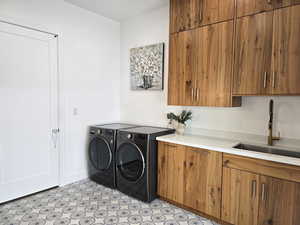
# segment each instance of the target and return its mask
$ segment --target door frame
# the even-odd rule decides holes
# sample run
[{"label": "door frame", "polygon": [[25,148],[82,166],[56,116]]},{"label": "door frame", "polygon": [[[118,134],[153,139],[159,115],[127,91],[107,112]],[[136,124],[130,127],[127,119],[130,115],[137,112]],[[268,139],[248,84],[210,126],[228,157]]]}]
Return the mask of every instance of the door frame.
[{"label": "door frame", "polygon": [[[65,137],[66,121],[62,118],[64,118],[63,109],[65,109],[65,104],[63,100],[62,94],[63,88],[63,82],[62,75],[60,72],[60,53],[59,44],[60,36],[58,32],[52,32],[45,28],[36,28],[39,26],[33,25],[26,25],[22,22],[18,20],[0,15],[0,23],[4,23],[21,28],[50,35],[53,35],[56,39],[56,59],[57,69],[56,67],[57,73],[57,94],[56,92],[57,98],[57,122],[59,133],[57,136],[57,144],[58,164],[58,186],[62,186],[68,183],[63,180],[64,176],[63,175],[63,165],[64,165],[63,161],[64,157],[63,153],[65,152]],[[30,24],[28,21],[26,24]],[[25,197],[27,196],[22,196]]]}]

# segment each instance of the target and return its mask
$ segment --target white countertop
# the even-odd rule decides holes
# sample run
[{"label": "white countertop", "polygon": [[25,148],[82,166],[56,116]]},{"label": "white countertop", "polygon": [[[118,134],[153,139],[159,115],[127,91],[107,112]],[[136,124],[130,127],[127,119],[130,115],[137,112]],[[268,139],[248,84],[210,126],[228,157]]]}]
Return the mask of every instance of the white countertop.
[{"label": "white countertop", "polygon": [[[288,164],[291,165],[300,166],[300,159],[291,157],[275,155],[276,154],[263,153],[252,151],[236,149],[233,147],[241,143],[238,141],[210,137],[195,135],[179,135],[173,134],[159,137],[157,137],[158,142],[159,141],[176,144],[199,148],[226,153],[242,156],[271,161]],[[273,148],[284,148],[288,150],[299,151],[300,153],[300,149],[292,149],[288,147],[281,146]],[[264,146],[266,145],[248,142],[245,142],[245,144],[250,144],[255,145]]]}]

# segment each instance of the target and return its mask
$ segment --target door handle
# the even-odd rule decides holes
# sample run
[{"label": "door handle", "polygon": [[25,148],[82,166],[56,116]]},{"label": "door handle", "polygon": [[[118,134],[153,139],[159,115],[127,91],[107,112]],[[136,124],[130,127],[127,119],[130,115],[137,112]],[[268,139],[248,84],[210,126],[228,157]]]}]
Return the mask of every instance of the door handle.
[{"label": "door handle", "polygon": [[54,145],[54,148],[57,148],[58,135],[60,131],[59,128],[55,128],[57,129],[52,129],[52,141]]}]

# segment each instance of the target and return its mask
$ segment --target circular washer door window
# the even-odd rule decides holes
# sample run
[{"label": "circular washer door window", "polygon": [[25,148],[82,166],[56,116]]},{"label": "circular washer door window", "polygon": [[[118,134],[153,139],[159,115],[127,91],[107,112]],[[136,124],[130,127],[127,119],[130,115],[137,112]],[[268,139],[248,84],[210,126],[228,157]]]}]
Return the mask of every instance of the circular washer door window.
[{"label": "circular washer door window", "polygon": [[97,138],[92,139],[89,146],[89,158],[91,163],[94,167],[95,169],[100,170],[107,170],[111,164],[112,160],[112,152],[108,142],[103,138],[99,137],[95,137]]},{"label": "circular washer door window", "polygon": [[117,163],[116,161],[118,171],[119,171],[122,177],[129,181],[134,182],[138,181],[143,175],[144,174],[145,164],[144,158],[142,153],[140,149],[135,145],[131,143],[124,143],[118,148],[117,153]]}]

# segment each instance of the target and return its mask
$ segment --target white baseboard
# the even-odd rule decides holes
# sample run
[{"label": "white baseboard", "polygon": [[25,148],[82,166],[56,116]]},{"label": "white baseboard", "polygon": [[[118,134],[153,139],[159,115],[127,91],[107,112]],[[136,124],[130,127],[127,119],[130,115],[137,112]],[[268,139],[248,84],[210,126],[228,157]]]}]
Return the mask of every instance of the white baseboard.
[{"label": "white baseboard", "polygon": [[77,173],[71,174],[66,175],[62,177],[60,182],[60,186],[64,186],[78,181],[83,180],[88,178],[88,172],[85,170],[81,170],[83,171],[78,171]]}]

